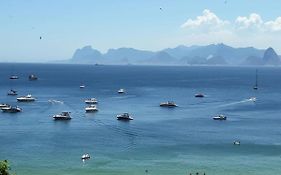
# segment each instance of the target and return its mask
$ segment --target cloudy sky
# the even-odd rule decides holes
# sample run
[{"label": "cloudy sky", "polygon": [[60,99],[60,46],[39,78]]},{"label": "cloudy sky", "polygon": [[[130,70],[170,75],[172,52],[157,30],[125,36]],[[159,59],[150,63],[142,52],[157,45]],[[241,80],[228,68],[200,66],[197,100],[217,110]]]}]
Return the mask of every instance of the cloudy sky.
[{"label": "cloudy sky", "polygon": [[110,48],[129,47],[147,50],[158,50],[183,44],[188,46],[193,45],[203,45],[215,43],[224,43],[236,47],[253,46],[259,48],[266,48],[271,46],[281,55],[281,1],[277,0],[163,0],[123,0],[121,1],[111,0],[0,0],[0,61],[18,61],[22,62],[26,61],[39,62],[51,60],[61,60],[70,58],[75,50],[84,46],[89,45],[103,52]]}]

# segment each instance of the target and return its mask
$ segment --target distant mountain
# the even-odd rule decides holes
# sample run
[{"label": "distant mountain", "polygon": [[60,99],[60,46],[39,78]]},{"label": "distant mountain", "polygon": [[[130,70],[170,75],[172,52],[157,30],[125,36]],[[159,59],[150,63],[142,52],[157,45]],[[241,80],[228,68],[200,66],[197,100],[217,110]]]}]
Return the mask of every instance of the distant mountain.
[{"label": "distant mountain", "polygon": [[74,54],[71,60],[69,61],[71,62],[84,64],[87,63],[94,63],[103,62],[103,57],[101,53],[97,50],[91,48],[93,47],[90,46],[86,46],[81,49],[77,49]]},{"label": "distant mountain", "polygon": [[106,60],[107,63],[126,64],[136,64],[153,56],[154,54],[154,52],[148,51],[139,50],[131,48],[121,48],[117,49],[109,49],[107,53],[103,55]]},{"label": "distant mountain", "polygon": [[257,49],[252,47],[238,48],[234,48],[230,46],[220,43],[222,44],[212,44],[204,46],[187,46],[181,45],[177,47],[164,49],[157,52],[134,49],[135,48],[127,48],[109,49],[105,54],[101,54],[98,50],[94,49],[90,46],[86,46],[80,49],[76,50],[73,56],[69,61],[71,63],[94,64],[96,63],[103,64],[131,64],[166,65],[172,64],[175,65],[201,64],[208,65],[275,65],[280,65],[280,58],[272,48],[268,48],[266,51],[261,49]]},{"label": "distant mountain", "polygon": [[269,47],[271,48],[266,49],[265,53],[264,51],[264,57],[263,55],[262,61],[263,61],[265,65],[279,65],[280,63],[280,59],[278,55],[276,53],[273,48]]}]

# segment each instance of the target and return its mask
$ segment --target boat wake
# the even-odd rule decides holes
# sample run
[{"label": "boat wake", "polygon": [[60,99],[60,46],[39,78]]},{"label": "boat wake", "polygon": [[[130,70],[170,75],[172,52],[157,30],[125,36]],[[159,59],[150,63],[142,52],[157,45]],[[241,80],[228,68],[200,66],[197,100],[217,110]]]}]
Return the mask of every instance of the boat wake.
[{"label": "boat wake", "polygon": [[50,103],[53,104],[64,104],[64,102],[62,101],[51,99],[47,101]]},{"label": "boat wake", "polygon": [[235,105],[240,104],[251,102],[255,102],[256,100],[256,98],[254,97],[250,97],[252,98],[242,100],[240,101],[230,103],[226,104],[220,105],[220,107],[224,107],[231,106]]}]

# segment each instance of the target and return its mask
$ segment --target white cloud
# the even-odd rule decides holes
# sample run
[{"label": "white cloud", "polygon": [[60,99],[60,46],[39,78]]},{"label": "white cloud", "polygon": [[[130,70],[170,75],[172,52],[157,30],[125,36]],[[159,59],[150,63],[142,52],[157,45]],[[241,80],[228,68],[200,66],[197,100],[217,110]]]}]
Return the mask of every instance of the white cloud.
[{"label": "white cloud", "polygon": [[276,31],[274,32],[281,31],[281,17],[277,17],[275,21],[268,21],[264,23],[265,26],[267,30],[272,31]]},{"label": "white cloud", "polygon": [[240,29],[253,29],[257,28],[258,29],[262,29],[264,21],[263,23],[263,21],[260,15],[255,13],[253,13],[249,15],[249,17],[240,16],[236,19],[235,23],[239,30]]},{"label": "white cloud", "polygon": [[202,16],[197,16],[196,19],[188,19],[185,23],[181,25],[182,28],[195,29],[196,29],[200,28],[205,30],[208,29],[210,30],[222,28],[224,26],[230,22],[222,20],[212,12],[206,8],[203,12]]}]

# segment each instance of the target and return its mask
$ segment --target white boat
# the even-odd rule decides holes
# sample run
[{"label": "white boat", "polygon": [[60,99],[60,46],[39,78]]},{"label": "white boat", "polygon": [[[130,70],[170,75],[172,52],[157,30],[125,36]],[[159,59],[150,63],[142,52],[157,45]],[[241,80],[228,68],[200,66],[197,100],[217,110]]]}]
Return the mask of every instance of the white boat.
[{"label": "white boat", "polygon": [[119,88],[118,93],[122,94],[120,93],[125,93],[125,90],[124,89],[120,89]]},{"label": "white boat", "polygon": [[248,101],[256,102],[256,97],[252,97],[248,99],[250,100]]},{"label": "white boat", "polygon": [[213,117],[214,120],[226,120],[228,118],[225,116],[220,114],[220,115]]},{"label": "white boat", "polygon": [[31,74],[30,76],[29,74],[29,79],[30,81],[37,80],[39,78],[37,77],[33,74]]},{"label": "white boat", "polygon": [[20,112],[23,110],[21,108],[17,106],[14,107],[10,106],[6,106],[8,107],[4,107],[0,109],[4,112],[11,113],[15,113]]},{"label": "white boat", "polygon": [[92,105],[94,104],[91,105],[86,107],[85,110],[87,113],[91,112],[95,112],[99,110],[97,109],[96,105]]},{"label": "white boat", "polygon": [[128,113],[124,113],[122,114],[118,114],[117,116],[117,120],[133,120],[133,117]]},{"label": "white boat", "polygon": [[176,103],[172,101],[167,101],[169,102],[164,102],[160,103],[160,106],[163,107],[177,107],[177,104]]},{"label": "white boat", "polygon": [[98,103],[98,102],[96,98],[89,98],[91,99],[86,99],[85,102],[87,104],[94,104]]},{"label": "white boat", "polygon": [[235,145],[240,145],[240,141],[237,141],[237,140],[232,143]]},{"label": "white boat", "polygon": [[34,99],[36,98],[32,97],[33,96],[29,94],[26,96],[19,97],[18,96],[17,101],[22,102],[32,102],[36,100]]},{"label": "white boat", "polygon": [[9,77],[11,78],[9,79],[18,79],[19,77],[15,75],[13,75]]},{"label": "white boat", "polygon": [[85,85],[80,85],[81,90],[83,88],[85,88]]},{"label": "white boat", "polygon": [[53,116],[53,119],[56,120],[70,120],[71,119],[70,114],[70,112],[62,112],[61,114],[57,114]]},{"label": "white boat", "polygon": [[9,104],[1,103],[0,105],[0,109],[5,108],[11,106]]},{"label": "white boat", "polygon": [[81,157],[82,160],[86,160],[90,159],[90,156],[87,152],[85,155],[84,153]]},{"label": "white boat", "polygon": [[19,95],[16,93],[18,92],[14,90],[12,89],[6,94],[12,96]]}]

